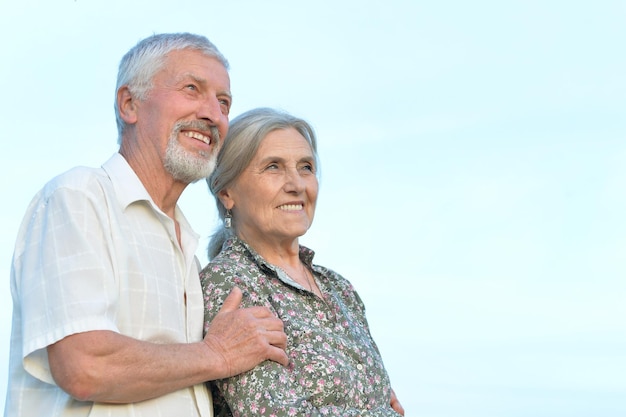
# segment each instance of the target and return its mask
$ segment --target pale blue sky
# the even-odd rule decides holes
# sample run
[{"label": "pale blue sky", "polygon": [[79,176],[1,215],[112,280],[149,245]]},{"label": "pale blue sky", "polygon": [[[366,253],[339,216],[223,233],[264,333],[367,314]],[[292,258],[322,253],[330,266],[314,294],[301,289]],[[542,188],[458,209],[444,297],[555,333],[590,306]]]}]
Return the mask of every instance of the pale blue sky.
[{"label": "pale blue sky", "polygon": [[[302,241],[317,251],[317,263],[333,268],[352,281],[365,301],[372,330],[383,354],[394,387],[409,416],[434,417],[614,417],[626,415],[626,81],[626,1],[317,1],[313,2],[180,0],[174,1],[71,0],[19,1],[0,0],[0,35],[4,41],[0,78],[0,113],[6,150],[0,157],[4,179],[0,271],[4,279],[0,297],[0,409],[4,403],[11,318],[9,287],[10,262],[17,229],[29,200],[49,178],[75,165],[98,166],[117,150],[113,102],[117,64],[122,55],[140,39],[155,32],[186,31],[202,33],[214,41],[230,61],[234,100],[233,116],[258,105],[280,107],[312,122],[319,136],[323,178],[316,222]],[[198,232],[208,236],[215,220],[213,202],[202,183],[187,189],[180,203]]]}]

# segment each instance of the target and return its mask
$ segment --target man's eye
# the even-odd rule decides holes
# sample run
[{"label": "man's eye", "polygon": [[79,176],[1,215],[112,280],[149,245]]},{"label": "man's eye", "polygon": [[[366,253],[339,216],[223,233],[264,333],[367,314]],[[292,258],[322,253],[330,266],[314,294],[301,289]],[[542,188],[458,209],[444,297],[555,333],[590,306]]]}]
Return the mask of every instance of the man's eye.
[{"label": "man's eye", "polygon": [[230,110],[230,101],[228,100],[223,99],[219,101],[222,113],[225,115],[228,115]]},{"label": "man's eye", "polygon": [[196,91],[197,91],[197,86],[194,84],[188,84],[190,85],[186,85],[185,88],[189,90]]}]

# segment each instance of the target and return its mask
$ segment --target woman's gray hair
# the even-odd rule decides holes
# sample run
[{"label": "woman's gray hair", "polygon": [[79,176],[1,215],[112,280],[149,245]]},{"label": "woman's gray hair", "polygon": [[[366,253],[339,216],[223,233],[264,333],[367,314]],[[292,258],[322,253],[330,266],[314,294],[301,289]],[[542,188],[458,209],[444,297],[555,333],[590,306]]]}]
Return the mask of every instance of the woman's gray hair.
[{"label": "woman's gray hair", "polygon": [[283,111],[269,108],[256,108],[240,115],[231,121],[228,132],[217,158],[215,170],[207,179],[209,188],[215,199],[219,217],[220,224],[210,240],[208,247],[208,256],[209,260],[215,257],[220,251],[225,240],[237,229],[237,219],[232,218],[232,229],[226,229],[223,222],[226,211],[219,198],[219,192],[233,185],[254,158],[263,139],[272,131],[293,128],[299,132],[310,145],[315,161],[316,169],[316,175],[319,175],[319,167],[317,149],[317,140],[312,126],[304,120],[291,115]]},{"label": "woman's gray hair", "polygon": [[197,50],[209,57],[217,59],[228,71],[229,63],[213,43],[203,36],[189,33],[165,33],[153,35],[142,40],[126,53],[120,62],[119,66],[115,98],[115,110],[118,133],[118,142],[121,143],[122,134],[126,126],[119,112],[117,97],[118,90],[123,86],[127,86],[133,96],[140,100],[145,100],[153,85],[153,77],[164,65],[167,54],[173,51],[188,49]]}]

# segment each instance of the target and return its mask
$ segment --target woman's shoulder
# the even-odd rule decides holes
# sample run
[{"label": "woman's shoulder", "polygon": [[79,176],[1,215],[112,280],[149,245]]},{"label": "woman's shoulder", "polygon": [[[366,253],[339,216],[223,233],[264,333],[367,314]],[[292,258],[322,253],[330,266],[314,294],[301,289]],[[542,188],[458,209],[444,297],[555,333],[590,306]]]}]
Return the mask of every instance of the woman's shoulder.
[{"label": "woman's shoulder", "polygon": [[321,275],[321,276],[337,285],[353,290],[353,286],[349,280],[339,273],[332,269],[321,265],[313,264],[312,267],[314,271]]},{"label": "woman's shoulder", "polygon": [[259,277],[264,274],[249,252],[236,241],[229,239],[225,243],[220,253],[205,266],[200,273],[200,278],[203,286],[229,286],[231,287],[236,285],[241,287],[254,286]]},{"label": "woman's shoulder", "polygon": [[208,314],[217,312],[225,299],[235,286],[243,291],[242,306],[247,307],[258,305],[266,305],[266,300],[273,292],[265,270],[248,254],[232,249],[227,242],[220,253],[206,265],[200,273],[200,279],[204,295],[205,305]]},{"label": "woman's shoulder", "polygon": [[231,251],[225,248],[204,267],[200,273],[200,280],[204,294],[205,310],[205,319],[211,319],[214,314],[220,309],[225,299],[235,286],[239,287],[244,293],[248,292],[248,287],[252,285],[251,274],[252,266],[243,259],[235,254]]},{"label": "woman's shoulder", "polygon": [[353,284],[346,278],[332,269],[322,266],[314,264],[312,269],[319,274],[329,287],[331,287],[335,293],[347,303],[356,303],[360,308],[364,308],[363,302]]},{"label": "woman's shoulder", "polygon": [[204,267],[200,273],[201,277],[211,277],[215,278],[220,277],[229,277],[236,273],[241,273],[250,270],[254,265],[246,259],[241,253],[234,251],[229,247],[224,247],[224,249]]}]

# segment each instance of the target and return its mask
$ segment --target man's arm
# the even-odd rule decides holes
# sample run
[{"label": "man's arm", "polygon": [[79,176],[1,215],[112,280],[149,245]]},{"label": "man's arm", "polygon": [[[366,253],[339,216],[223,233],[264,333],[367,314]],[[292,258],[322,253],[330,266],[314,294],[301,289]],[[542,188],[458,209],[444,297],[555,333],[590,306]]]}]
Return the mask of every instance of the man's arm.
[{"label": "man's arm", "polygon": [[262,307],[240,309],[241,291],[236,289],[227,297],[223,306],[215,317],[204,340],[200,342],[187,344],[160,344],[141,341],[110,331],[91,331],[71,335],[48,347],[48,356],[52,375],[57,384],[72,396],[80,400],[117,403],[136,402],[152,398],[209,380],[224,378],[249,370],[268,359],[287,366],[288,360],[285,352],[286,340],[282,322],[267,309]]}]

